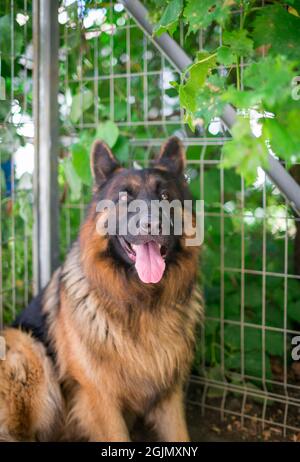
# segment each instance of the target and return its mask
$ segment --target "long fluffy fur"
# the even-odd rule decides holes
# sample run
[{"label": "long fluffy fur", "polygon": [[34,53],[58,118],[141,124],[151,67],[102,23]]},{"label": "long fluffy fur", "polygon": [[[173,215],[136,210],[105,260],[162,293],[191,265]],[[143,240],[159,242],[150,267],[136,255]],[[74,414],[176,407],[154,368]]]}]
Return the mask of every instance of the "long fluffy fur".
[{"label": "long fluffy fur", "polygon": [[[107,253],[108,239],[97,234],[95,206],[93,202],[78,240],[74,243],[63,265],[54,274],[43,295],[42,313],[46,320],[48,350],[28,334],[15,329],[7,329],[4,333],[8,349],[6,361],[0,361],[0,440],[49,440],[58,438],[68,440],[113,441],[128,441],[130,437],[125,417],[128,412],[143,416],[156,430],[160,439],[168,441],[184,441],[188,439],[183,407],[183,386],[189,371],[193,354],[195,326],[202,314],[202,300],[197,289],[198,247],[186,247],[184,235],[180,241],[180,252],[167,268],[163,278],[159,284],[141,284],[137,277],[115,262]],[[48,355],[50,350],[52,359]]]}]

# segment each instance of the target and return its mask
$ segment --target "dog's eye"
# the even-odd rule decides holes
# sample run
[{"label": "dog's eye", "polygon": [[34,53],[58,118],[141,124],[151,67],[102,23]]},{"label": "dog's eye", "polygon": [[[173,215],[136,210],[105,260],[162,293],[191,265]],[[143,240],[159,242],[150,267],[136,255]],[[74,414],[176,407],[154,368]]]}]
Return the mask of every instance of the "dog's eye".
[{"label": "dog's eye", "polygon": [[164,190],[165,191],[162,191],[160,196],[161,198],[161,200],[168,200],[169,198],[169,196],[168,191]]}]

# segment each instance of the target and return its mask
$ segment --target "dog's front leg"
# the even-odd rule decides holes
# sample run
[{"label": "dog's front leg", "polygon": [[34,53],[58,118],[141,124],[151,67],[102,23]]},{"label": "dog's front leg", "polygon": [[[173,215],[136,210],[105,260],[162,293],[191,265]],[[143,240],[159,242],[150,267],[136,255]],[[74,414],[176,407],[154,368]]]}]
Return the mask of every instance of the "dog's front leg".
[{"label": "dog's front leg", "polygon": [[100,393],[91,387],[81,387],[78,392],[74,402],[76,403],[71,412],[72,418],[73,416],[90,442],[130,442],[129,433],[120,408],[116,399],[103,392]]},{"label": "dog's front leg", "polygon": [[183,392],[181,387],[178,387],[167,396],[159,401],[146,418],[146,421],[152,425],[158,434],[160,441],[171,442],[186,442],[190,441],[186,423],[183,399]]}]

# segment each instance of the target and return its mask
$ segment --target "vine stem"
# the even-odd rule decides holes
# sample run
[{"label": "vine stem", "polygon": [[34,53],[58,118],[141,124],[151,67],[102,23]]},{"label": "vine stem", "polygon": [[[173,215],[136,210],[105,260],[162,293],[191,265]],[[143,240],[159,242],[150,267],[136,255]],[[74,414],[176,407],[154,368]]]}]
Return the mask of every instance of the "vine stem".
[{"label": "vine stem", "polygon": [[240,63],[238,56],[237,58],[236,69],[237,85],[237,89],[240,90]]}]

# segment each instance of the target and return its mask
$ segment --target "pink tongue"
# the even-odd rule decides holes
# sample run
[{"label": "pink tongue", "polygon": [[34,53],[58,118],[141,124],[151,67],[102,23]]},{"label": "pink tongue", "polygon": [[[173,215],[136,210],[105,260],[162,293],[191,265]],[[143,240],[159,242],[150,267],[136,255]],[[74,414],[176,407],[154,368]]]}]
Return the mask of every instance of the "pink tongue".
[{"label": "pink tongue", "polygon": [[134,248],[136,254],[136,258],[135,265],[138,275],[142,282],[147,283],[156,283],[160,281],[163,275],[165,268],[165,262],[161,255],[159,245],[152,241],[145,244],[140,245],[136,245]]}]

